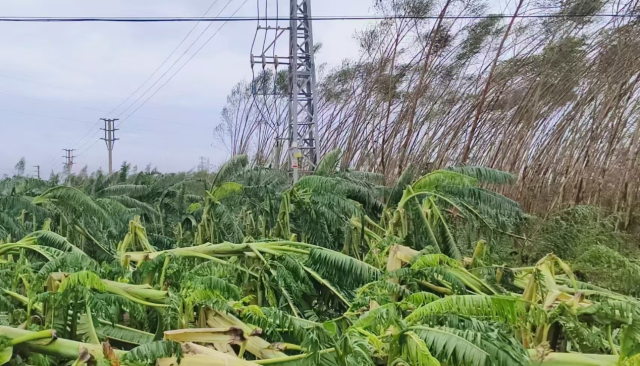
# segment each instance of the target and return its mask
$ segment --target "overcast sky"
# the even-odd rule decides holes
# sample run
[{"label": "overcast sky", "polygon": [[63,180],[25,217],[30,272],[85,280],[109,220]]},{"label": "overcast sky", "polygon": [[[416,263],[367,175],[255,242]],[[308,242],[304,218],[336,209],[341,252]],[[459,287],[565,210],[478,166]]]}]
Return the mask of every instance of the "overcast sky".
[{"label": "overcast sky", "polygon": [[[157,75],[128,102],[111,114],[107,114],[136,90],[163,62],[196,24],[194,23],[0,23],[0,175],[12,173],[13,166],[22,157],[26,157],[29,173],[34,165],[40,165],[44,176],[62,169],[62,148],[76,148],[75,171],[88,164],[90,170],[107,167],[106,147],[100,135],[98,119],[102,117],[125,117],[131,113],[177,70],[222,24],[217,22],[207,29],[200,39],[153,89],[128,110],[123,111],[167,70],[209,23],[201,23]],[[197,165],[199,156],[208,156],[215,165],[227,159],[226,150],[212,137],[212,130],[220,121],[220,113],[228,93],[236,82],[252,77],[248,56],[257,23],[237,22],[227,24],[159,92],[120,126],[114,151],[114,166],[126,160],[142,168],[150,163],[162,171],[189,170]],[[99,1],[73,0],[5,0],[0,3],[0,16],[202,16],[215,0],[121,0]],[[314,41],[324,43],[316,62],[337,65],[344,59],[357,56],[357,45],[352,34],[366,26],[365,21],[314,22]],[[313,2],[313,15],[359,15],[372,14],[371,0],[317,0]],[[230,16],[245,0],[233,0],[222,10],[229,0],[218,0],[207,16]],[[256,0],[248,0],[236,15],[256,16]],[[288,2],[280,0],[282,10]]]}]

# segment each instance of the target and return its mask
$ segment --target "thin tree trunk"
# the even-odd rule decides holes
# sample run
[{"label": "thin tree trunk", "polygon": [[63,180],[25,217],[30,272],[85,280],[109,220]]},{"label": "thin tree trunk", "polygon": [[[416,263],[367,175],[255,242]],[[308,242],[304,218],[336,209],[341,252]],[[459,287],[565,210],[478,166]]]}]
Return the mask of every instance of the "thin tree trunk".
[{"label": "thin tree trunk", "polygon": [[483,111],[484,103],[490,87],[494,72],[500,57],[502,50],[519,12],[525,0],[520,0],[505,32],[499,46],[492,64],[485,86],[481,95],[479,103],[478,103],[474,119],[472,123],[468,138],[462,153],[461,163],[466,164],[470,153],[471,147],[482,111]]}]

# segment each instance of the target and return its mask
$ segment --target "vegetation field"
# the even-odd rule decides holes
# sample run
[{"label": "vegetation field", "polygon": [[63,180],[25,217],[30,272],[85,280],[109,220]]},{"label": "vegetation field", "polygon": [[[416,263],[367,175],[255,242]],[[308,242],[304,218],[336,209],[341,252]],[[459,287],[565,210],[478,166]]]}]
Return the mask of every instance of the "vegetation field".
[{"label": "vegetation field", "polygon": [[292,185],[286,172],[252,165],[244,155],[235,156],[215,172],[164,174],[148,169],[139,173],[126,164],[110,177],[100,172],[70,176],[65,183],[53,175],[48,181],[16,176],[0,182],[0,364],[19,365],[269,365],[475,365],[640,365],[640,311],[638,295],[640,270],[634,259],[636,246],[632,234],[619,231],[620,218],[594,206],[577,206],[535,217],[522,211],[518,203],[501,194],[515,179],[510,173],[476,166],[454,166],[419,174],[409,165],[394,183],[385,185],[382,175],[340,168],[342,153],[336,149],[325,155],[314,172]]}]

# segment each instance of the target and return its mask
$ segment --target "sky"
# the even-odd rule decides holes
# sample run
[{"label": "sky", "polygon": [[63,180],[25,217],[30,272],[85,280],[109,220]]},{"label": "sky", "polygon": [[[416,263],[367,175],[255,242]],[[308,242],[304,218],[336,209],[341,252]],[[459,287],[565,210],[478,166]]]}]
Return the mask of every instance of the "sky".
[{"label": "sky", "polygon": [[[40,165],[42,177],[46,178],[52,170],[61,172],[64,162],[62,149],[75,148],[74,173],[87,164],[90,171],[107,167],[107,151],[99,128],[104,126],[98,118],[118,118],[122,120],[114,150],[114,170],[124,159],[142,170],[149,163],[163,172],[190,170],[197,165],[200,156],[208,157],[214,166],[225,161],[229,154],[213,135],[228,93],[237,81],[251,79],[250,50],[257,23],[243,22],[217,23],[199,23],[182,45],[150,81],[120,107],[113,111],[149,78],[197,23],[0,23],[0,172],[0,176],[13,173],[13,167],[22,156],[27,160],[26,174],[34,174],[34,165]],[[236,16],[256,16],[256,0],[233,0],[162,0],[146,1],[118,0],[102,1],[70,0],[21,0],[0,2],[0,15],[5,16],[77,17],[103,16],[142,17],[201,17],[210,6],[207,16],[229,16],[240,7]],[[324,44],[315,62],[332,67],[358,55],[358,47],[353,35],[368,25],[361,21],[314,22],[314,41]],[[314,15],[373,15],[372,0],[314,0],[312,6]],[[170,67],[202,32],[201,37],[174,66]],[[183,68],[142,106],[146,100],[184,64]],[[220,28],[219,32],[199,51],[195,51]],[[288,1],[280,0],[281,11],[286,10]],[[159,78],[158,82],[146,95],[142,94]]]}]

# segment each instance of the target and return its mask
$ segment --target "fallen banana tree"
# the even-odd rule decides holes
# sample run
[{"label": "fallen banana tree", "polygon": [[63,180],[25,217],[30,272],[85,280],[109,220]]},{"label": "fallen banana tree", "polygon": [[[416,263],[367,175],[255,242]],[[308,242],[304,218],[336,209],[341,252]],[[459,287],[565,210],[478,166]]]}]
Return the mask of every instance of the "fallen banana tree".
[{"label": "fallen banana tree", "polygon": [[152,307],[168,307],[164,303],[168,297],[168,292],[157,290],[148,285],[138,285],[107,280],[102,279],[93,273],[86,271],[82,271],[71,274],[59,272],[50,274],[47,281],[47,291],[50,293],[64,293],[67,289],[78,286],[81,286],[87,289],[103,293],[108,293],[120,296],[126,299],[139,304]]},{"label": "fallen banana tree", "polygon": [[[8,333],[2,352],[18,357],[23,350],[75,360],[76,365],[117,356],[124,364],[130,361],[171,365],[179,361],[189,364],[288,365],[302,362],[331,365],[367,365],[383,363],[418,365],[457,364],[461,365],[608,364],[633,361],[640,317],[636,299],[592,288],[578,281],[566,264],[551,254],[532,267],[515,269],[484,264],[485,243],[479,243],[472,258],[457,260],[429,249],[420,251],[398,244],[396,236],[385,238],[382,227],[363,218],[358,223],[372,239],[368,256],[356,257],[310,244],[284,240],[210,244],[156,251],[149,241],[139,220],[133,223],[114,264],[98,264],[82,254],[67,251],[43,265],[26,248],[12,249],[4,264],[16,272],[8,276],[10,287],[2,291],[3,300],[19,311],[7,314],[8,322],[27,329],[56,329],[59,338],[25,338]],[[121,350],[108,352],[99,347],[106,339]],[[55,352],[54,344],[74,347]],[[356,242],[351,240],[343,251],[351,252]],[[596,356],[593,352],[611,353]],[[579,351],[583,353],[549,351]]]},{"label": "fallen banana tree", "polygon": [[[133,262],[139,264],[156,258],[161,255],[168,255],[171,257],[191,257],[212,260],[219,258],[234,256],[258,257],[264,254],[283,255],[281,254],[294,253],[308,255],[311,249],[323,249],[320,247],[305,243],[290,241],[272,241],[270,242],[259,242],[236,244],[227,242],[216,244],[209,243],[196,246],[159,251],[125,252],[121,252],[121,260],[124,265]],[[222,262],[218,261],[218,263],[227,264]]]},{"label": "fallen banana tree", "polygon": [[[238,327],[228,329],[197,329],[166,332],[165,339],[179,341],[181,345],[180,364],[184,365],[243,366],[270,365],[281,365],[314,356],[309,354],[303,354],[291,356],[286,355],[266,360],[250,361],[194,343],[195,342],[227,342],[234,345],[248,341],[238,331]],[[111,352],[121,359],[126,359],[127,351],[116,350],[110,351],[103,345],[97,345],[73,341],[55,337],[55,332],[50,330],[38,332],[33,332],[0,325],[0,337],[10,340],[11,346],[4,348],[0,355],[4,356],[0,361],[7,362],[11,356],[6,350],[12,350],[12,346],[18,351],[23,350],[71,360],[79,359],[84,351],[88,352],[93,362],[112,358]],[[540,349],[527,351],[530,357],[529,365],[560,365],[601,366],[618,365],[619,357],[611,355],[565,353],[549,352]],[[178,365],[178,356],[161,357],[156,360],[156,365],[168,366],[173,365]]]},{"label": "fallen banana tree", "polygon": [[[55,336],[55,331],[47,330],[39,332],[35,332],[4,326],[0,326],[0,337],[10,339],[13,347],[19,349],[24,349],[31,352],[58,357],[65,359],[74,360],[78,358],[83,350],[87,350],[94,360],[100,360],[105,358],[103,347],[99,345],[85,343],[59,338]],[[115,350],[115,354],[119,356],[125,355],[126,351]],[[9,359],[1,359],[5,362]]]},{"label": "fallen banana tree", "polygon": [[181,348],[182,354],[180,361],[175,357],[158,358],[156,362],[156,366],[175,366],[179,364],[198,366],[258,366],[259,364],[241,359],[213,349],[195,344],[196,343],[187,342],[182,344]]}]

